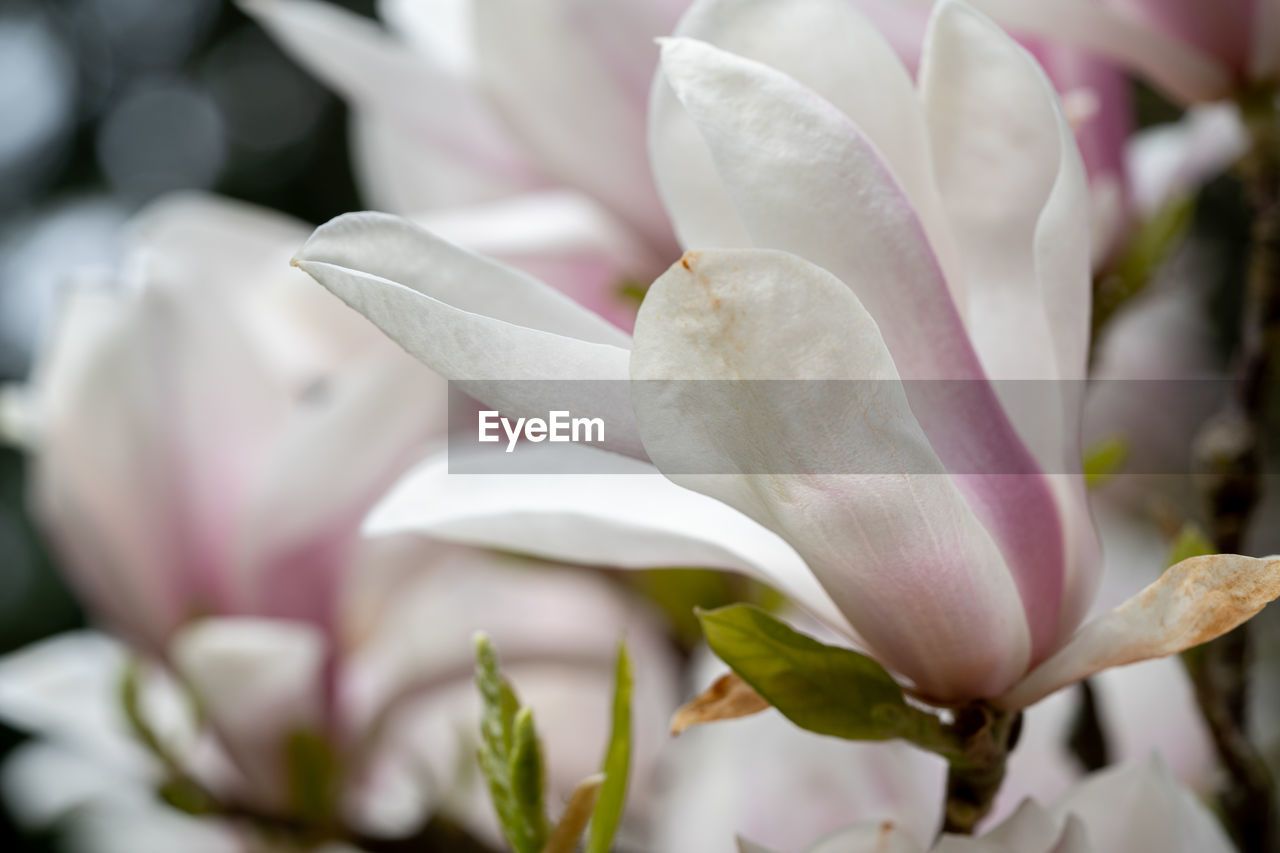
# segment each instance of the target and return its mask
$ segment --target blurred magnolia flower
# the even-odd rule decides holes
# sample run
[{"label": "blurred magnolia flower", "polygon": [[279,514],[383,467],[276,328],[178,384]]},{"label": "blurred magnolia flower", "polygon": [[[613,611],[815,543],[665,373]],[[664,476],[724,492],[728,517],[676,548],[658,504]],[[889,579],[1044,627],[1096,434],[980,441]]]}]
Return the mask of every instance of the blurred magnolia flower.
[{"label": "blurred magnolia flower", "polygon": [[[1093,774],[1047,808],[1027,799],[1011,817],[979,838],[945,834],[930,848],[919,843],[909,831],[891,822],[865,823],[836,833],[808,848],[806,853],[980,853],[1127,853],[1134,850],[1156,849],[1176,853],[1231,853],[1234,849],[1210,811],[1191,794],[1177,785],[1163,765],[1156,761],[1115,766]],[[769,849],[743,840],[740,844],[741,853],[770,853]]]},{"label": "blurred magnolia flower", "polygon": [[[789,7],[776,4],[773,18],[756,16],[748,39],[724,16],[726,39],[756,48],[797,77],[698,40],[679,38],[664,44],[664,70],[675,95],[656,90],[652,142],[657,175],[678,232],[688,244],[763,247],[690,252],[655,283],[641,308],[634,341],[526,276],[450,244],[393,217],[365,213],[342,217],[317,230],[295,261],[418,357],[454,380],[496,380],[471,386],[487,404],[510,413],[547,410],[535,379],[613,379],[616,390],[583,402],[610,423],[608,448],[652,460],[677,488],[593,475],[560,481],[549,498],[534,478],[453,486],[446,505],[436,498],[445,468],[429,462],[394,492],[370,522],[380,532],[415,530],[579,561],[632,565],[703,565],[744,570],[773,583],[936,702],[988,698],[1014,710],[1103,668],[1167,654],[1230,629],[1270,600],[1275,567],[1245,557],[1187,562],[1140,595],[1077,633],[1097,582],[1098,548],[1085,504],[1078,443],[1079,401],[1068,394],[1027,403],[989,379],[1081,380],[1084,375],[1089,309],[1087,191],[1078,153],[1052,87],[1028,55],[991,23],[958,1],[936,7],[917,92],[889,45],[843,4],[832,1],[820,28],[806,21],[805,38],[791,37]],[[734,393],[735,382],[652,382],[630,395],[627,380],[863,380],[838,411]],[[1227,619],[1209,619],[1200,608],[1243,588]],[[655,467],[619,459],[606,471],[655,473]]]},{"label": "blurred magnolia flower", "polygon": [[[646,103],[658,56],[654,38],[668,34],[689,0],[565,0],[533,4],[508,0],[387,0],[378,5],[387,29],[329,3],[312,0],[241,0],[243,5],[301,64],[347,98],[354,111],[353,144],[358,177],[368,203],[378,209],[428,219],[430,227],[470,248],[498,256],[546,280],[628,329],[636,301],[622,292],[627,284],[648,283],[678,252],[649,171],[644,142]],[[454,233],[438,212],[445,209],[484,226]],[[513,205],[521,210],[517,229],[508,228]],[[578,244],[578,255],[567,250],[564,238]],[[574,221],[564,219],[566,205],[574,211]],[[583,257],[584,242],[595,250]],[[560,240],[551,235],[558,221]]]},{"label": "blurred magnolia flower", "polygon": [[1109,0],[978,0],[973,4],[1012,29],[1088,49],[1139,72],[1175,100],[1188,104],[1225,98],[1256,86],[1275,82],[1280,71],[1280,3],[1275,0],[1229,0],[1210,4],[1198,0]]},{"label": "blurred magnolia flower", "polygon": [[[671,704],[665,646],[645,616],[602,582],[580,572],[541,570],[508,559],[422,539],[365,541],[360,521],[408,458],[443,435],[443,382],[287,265],[288,251],[306,229],[274,215],[214,199],[186,198],[162,203],[142,214],[120,280],[71,290],[33,382],[35,507],[90,611],[133,648],[137,700],[120,704],[129,650],[99,635],[58,637],[0,662],[0,716],[45,738],[8,772],[9,788],[33,819],[51,818],[83,803],[100,821],[134,833],[123,849],[206,849],[143,839],[190,831],[221,849],[260,849],[247,827],[296,827],[303,844],[354,834],[402,836],[442,809],[492,835],[492,818],[470,768],[468,738],[475,727],[471,634],[484,627],[510,655],[507,668],[536,710],[549,743],[552,790],[564,794],[595,769],[607,731],[614,642],[624,634],[631,642],[637,670],[638,805],[653,746]],[[233,818],[212,827],[169,813],[153,822],[121,818],[158,786],[177,808]],[[83,849],[102,850],[121,840],[88,831]],[[86,774],[59,773],[57,761],[96,766]]]}]

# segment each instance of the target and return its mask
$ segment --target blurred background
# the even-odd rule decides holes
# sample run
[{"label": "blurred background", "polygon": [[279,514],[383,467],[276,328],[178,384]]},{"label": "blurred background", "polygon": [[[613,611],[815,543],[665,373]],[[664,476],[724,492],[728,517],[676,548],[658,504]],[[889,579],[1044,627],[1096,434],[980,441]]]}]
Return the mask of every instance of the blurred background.
[{"label": "blurred background", "polygon": [[[143,204],[162,193],[183,189],[209,190],[272,207],[316,224],[359,205],[347,160],[346,112],[343,104],[281,54],[280,50],[228,0],[0,0],[0,281],[0,383],[26,376],[36,343],[51,316],[61,281],[76,267],[114,264],[123,222]],[[83,621],[24,512],[23,457],[0,446],[0,654]],[[0,804],[0,849],[51,850],[50,839],[24,839]],[[0,758],[13,748],[21,736],[0,724]],[[372,16],[374,0],[340,0],[346,7]]]}]

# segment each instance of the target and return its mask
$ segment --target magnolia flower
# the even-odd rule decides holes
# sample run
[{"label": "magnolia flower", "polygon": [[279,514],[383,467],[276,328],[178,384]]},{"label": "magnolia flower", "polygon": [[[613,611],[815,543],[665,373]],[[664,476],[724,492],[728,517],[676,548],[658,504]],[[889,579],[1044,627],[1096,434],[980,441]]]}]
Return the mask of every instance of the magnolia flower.
[{"label": "magnolia flower", "polygon": [[[53,817],[80,803],[122,831],[186,838],[159,849],[190,849],[202,837],[217,850],[259,849],[244,824],[294,822],[321,835],[406,835],[436,811],[448,810],[480,832],[493,833],[492,819],[469,761],[476,716],[471,635],[483,627],[509,655],[509,672],[537,711],[549,744],[552,791],[563,796],[597,767],[608,727],[614,643],[625,635],[633,646],[637,676],[637,805],[671,699],[666,647],[648,618],[603,582],[580,572],[543,570],[477,551],[422,539],[367,541],[360,537],[361,519],[411,454],[440,437],[443,421],[442,382],[286,264],[302,226],[230,203],[189,199],[162,203],[143,215],[122,282],[70,292],[36,379],[35,506],[88,609],[132,649],[95,635],[59,637],[0,662],[0,716],[46,739],[9,771],[10,786],[33,817]],[[123,819],[159,784],[189,807],[240,819],[193,824],[172,813],[150,820]],[[139,656],[137,709],[130,717],[120,705],[120,685],[130,653]],[[55,770],[69,761],[94,769],[69,777]],[[140,850],[118,835],[101,841]]]},{"label": "magnolia flower", "polygon": [[[773,712],[686,730],[663,753],[667,779],[656,810],[655,849],[661,853],[695,850],[716,853],[733,852],[735,834],[779,850],[796,850],[855,821],[892,822],[921,845],[933,841],[940,822],[947,767],[943,759],[900,743],[843,742],[806,733]],[[1098,673],[1090,682],[1110,761],[1142,763],[1157,754],[1174,779],[1194,792],[1210,792],[1216,773],[1215,753],[1181,660],[1164,658]],[[1025,798],[1049,803],[1063,796],[1082,778],[1082,767],[1068,745],[1082,704],[1081,691],[1063,690],[1027,709],[1000,793],[983,825],[990,827],[1013,815]],[[1101,520],[1107,559],[1096,612],[1105,612],[1132,588],[1158,576],[1166,547],[1159,536],[1107,513]],[[707,653],[697,663],[693,683],[712,684],[725,670]],[[795,624],[826,642],[840,642],[808,619]]]},{"label": "magnolia flower", "polygon": [[1089,0],[978,0],[973,4],[1012,29],[1085,48],[1139,72],[1175,100],[1190,104],[1225,98],[1257,85],[1274,84],[1280,71],[1280,3],[1275,0],[1231,0],[1213,4],[1195,0],[1140,0],[1096,2]]},{"label": "magnolia flower", "polygon": [[[655,92],[651,142],[656,173],[678,233],[690,246],[759,246],[690,252],[656,282],[641,308],[634,340],[516,271],[468,252],[390,216],[344,216],[316,231],[294,261],[428,364],[469,386],[494,408],[527,415],[544,401],[521,379],[770,380],[873,379],[837,412],[748,401],[717,383],[652,383],[632,401],[624,389],[584,400],[607,418],[611,448],[650,460],[671,478],[549,477],[456,483],[446,499],[437,498],[447,467],[429,462],[399,487],[370,521],[373,531],[417,530],[577,561],[638,565],[704,565],[747,571],[776,585],[905,679],[919,696],[946,703],[985,698],[1015,710],[1102,668],[1170,653],[1234,627],[1274,596],[1277,566],[1240,556],[1182,563],[1148,590],[1078,632],[1097,580],[1097,548],[1079,475],[1078,402],[1064,398],[1033,407],[1009,405],[988,379],[1080,380],[1084,375],[1089,293],[1087,194],[1078,153],[1052,87],[1030,57],[989,22],[958,1],[935,9],[917,91],[888,44],[842,3],[831,0],[822,19],[795,19],[793,4],[773,4],[741,30],[739,12],[755,4],[713,1],[695,6],[689,20],[710,21],[702,41],[681,37],[663,45],[665,79]],[[963,394],[929,394],[898,380],[950,380]],[[612,471],[654,473],[654,467],[617,458]],[[691,459],[716,474],[688,474]],[[745,50],[773,65],[729,52]]]},{"label": "magnolia flower", "polygon": [[242,0],[242,4],[295,59],[344,96],[354,109],[353,144],[358,180],[371,207],[412,216],[435,214],[430,227],[459,216],[480,228],[446,222],[439,232],[472,249],[494,255],[536,274],[618,324],[630,329],[636,302],[621,292],[626,283],[650,282],[674,254],[675,244],[649,171],[644,142],[647,93],[658,60],[654,38],[668,34],[689,0],[525,3],[508,0],[383,0],[378,7],[387,29],[329,3],[312,0]]},{"label": "magnolia flower", "polygon": [[[890,822],[857,824],[807,848],[807,853],[943,853],[1126,853],[1133,850],[1155,849],[1177,853],[1230,853],[1235,850],[1208,809],[1188,792],[1179,787],[1160,763],[1120,765],[1094,774],[1046,809],[1031,799],[1024,802],[1014,815],[979,838],[944,835],[930,848],[919,843],[908,831]],[[769,849],[746,841],[740,843],[741,853],[770,853]]]}]

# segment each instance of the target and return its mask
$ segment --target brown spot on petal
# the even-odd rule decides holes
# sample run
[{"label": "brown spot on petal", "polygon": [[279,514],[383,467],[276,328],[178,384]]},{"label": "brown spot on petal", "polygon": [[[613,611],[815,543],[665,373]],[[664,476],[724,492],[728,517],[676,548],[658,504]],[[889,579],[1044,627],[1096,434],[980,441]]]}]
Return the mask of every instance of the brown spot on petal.
[{"label": "brown spot on petal", "polygon": [[712,686],[676,711],[671,722],[670,730],[673,737],[693,726],[716,721],[740,718],[758,713],[769,708],[769,703],[735,673],[729,673],[718,679]]}]

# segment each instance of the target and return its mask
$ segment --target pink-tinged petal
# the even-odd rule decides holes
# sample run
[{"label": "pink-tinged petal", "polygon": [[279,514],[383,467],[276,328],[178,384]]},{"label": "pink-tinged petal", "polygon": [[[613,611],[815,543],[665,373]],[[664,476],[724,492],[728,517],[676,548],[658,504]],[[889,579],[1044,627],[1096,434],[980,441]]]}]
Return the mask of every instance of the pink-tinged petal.
[{"label": "pink-tinged petal", "polygon": [[[609,447],[634,455],[643,453],[634,431],[626,383],[539,383],[526,380],[623,379],[627,376],[628,335],[536,279],[455,246],[395,217],[376,214],[347,214],[319,228],[299,252],[295,263],[388,334],[412,355],[508,415],[545,415],[550,392],[558,394],[554,407],[601,416],[613,427],[606,437]],[[467,383],[486,380],[482,386]]]},{"label": "pink-tinged petal", "polygon": [[308,621],[324,630],[335,631],[341,580],[367,511],[421,451],[426,441],[445,435],[448,404],[443,380],[416,362],[399,354],[390,362],[380,359],[350,368],[312,401],[305,401],[277,437],[277,448],[258,475],[245,514],[243,584],[249,590],[255,615]]},{"label": "pink-tinged petal", "polygon": [[1204,804],[1190,792],[1178,785],[1162,762],[1151,760],[1115,766],[1095,773],[1054,804],[1050,811],[1057,820],[1068,821],[1073,816],[1084,826],[1095,853],[1122,853],[1142,849],[1169,851],[1173,853],[1231,853],[1235,849],[1227,838],[1219,822]]},{"label": "pink-tinged petal", "polygon": [[1231,70],[1214,57],[1170,34],[1158,29],[1115,6],[1086,0],[1040,0],[1030,3],[1020,0],[970,0],[970,5],[985,13],[1016,34],[1027,34],[1077,45],[1140,72],[1176,99],[1186,102],[1216,100],[1229,94],[1232,88]]},{"label": "pink-tinged petal", "polygon": [[[917,424],[876,324],[844,282],[800,258],[771,250],[710,250],[688,254],[653,285],[638,317],[631,378],[682,382],[640,382],[633,394],[646,451],[674,482],[722,500],[782,536],[798,551],[876,657],[915,682],[921,692],[942,700],[996,694],[1028,664],[1028,624],[1015,584],[994,541],[969,508]],[[805,386],[803,380],[863,380],[831,400],[770,400],[763,386],[742,386],[737,380],[801,380],[770,385],[777,389]],[[977,634],[970,629],[975,618],[988,628]]]},{"label": "pink-tinged petal", "polygon": [[1280,0],[1255,0],[1256,7],[1252,24],[1253,40],[1249,70],[1252,78],[1259,80],[1274,80],[1280,72]]},{"label": "pink-tinged petal", "polygon": [[562,183],[591,195],[634,228],[656,249],[670,250],[673,240],[649,172],[645,140],[645,97],[658,54],[652,40],[669,32],[675,21],[661,5],[610,0],[562,0],[550,3],[528,3],[517,0],[475,0],[475,22],[479,80],[537,161]]},{"label": "pink-tinged petal", "polygon": [[146,413],[158,407],[141,371],[146,360],[131,329],[137,309],[106,286],[81,285],[66,292],[58,321],[33,375],[41,419],[40,447],[33,473],[33,490],[38,515],[73,584],[100,618],[141,646],[157,649],[167,633],[184,616],[176,580],[169,571],[173,554],[170,541],[156,528],[169,526],[175,514],[166,491],[163,467],[150,441],[155,430]]},{"label": "pink-tinged petal", "polygon": [[[242,6],[302,65],[343,95],[358,114],[367,114],[380,127],[381,140],[403,154],[414,152],[414,159],[399,157],[393,162],[403,167],[423,193],[409,209],[418,212],[432,207],[481,201],[532,188],[543,182],[536,169],[512,141],[510,134],[473,86],[433,64],[380,29],[374,22],[332,4],[313,0],[243,0]],[[379,164],[375,168],[383,175],[390,164]],[[388,153],[385,148],[371,152],[371,156]],[[386,186],[386,181],[375,181],[375,186]]]},{"label": "pink-tinged petal", "polygon": [[1049,652],[1056,638],[1062,581],[1063,535],[1050,487],[1006,416],[984,372],[915,212],[876,151],[848,118],[824,99],[779,72],[696,41],[677,39],[664,44],[664,66],[668,79],[706,138],[727,189],[756,244],[792,252],[837,274],[852,290],[875,319],[899,374],[906,380],[960,380],[944,384],[908,382],[911,406],[939,457],[950,471],[966,475],[956,479],[983,525],[994,534],[1021,590],[1037,658]]},{"label": "pink-tinged petal", "polygon": [[326,717],[325,667],[329,651],[324,634],[303,623],[249,618],[218,618],[193,622],[176,633],[169,654],[175,669],[196,695],[229,755],[243,773],[251,794],[269,807],[281,807],[286,796],[286,746],[293,735],[323,733],[330,721]]},{"label": "pink-tinged petal", "polygon": [[[470,460],[456,454],[428,458],[401,481],[371,513],[365,531],[374,536],[415,533],[439,539],[521,553],[562,562],[630,568],[705,567],[742,573],[775,587],[819,618],[847,633],[845,621],[798,554],[778,536],[722,503],[673,484],[647,463],[581,446],[555,448],[545,445],[520,454],[530,467],[525,472],[490,454]],[[449,474],[451,462],[476,475]],[[571,475],[562,471],[590,471]]]},{"label": "pink-tinged petal", "polygon": [[[949,227],[936,188],[923,115],[910,76],[884,37],[845,0],[802,0],[785,4],[757,0],[701,0],[684,16],[675,34],[707,43],[781,71],[820,95],[850,118],[882,158],[913,206],[955,293],[961,292],[964,284]],[[670,210],[688,249],[726,247],[724,243],[692,238],[702,229],[696,224],[701,213],[732,210],[704,142],[697,136],[695,123],[662,79],[655,84],[652,135],[655,170]],[[710,210],[704,197],[691,195],[694,191],[715,193],[720,200]],[[694,170],[703,173],[703,179],[689,186],[685,181]],[[686,144],[667,147],[659,142],[686,139]],[[694,220],[693,227],[682,226],[687,211]],[[715,186],[702,185],[715,178]],[[739,240],[729,246],[748,245]]]},{"label": "pink-tinged petal", "polygon": [[[969,331],[988,375],[999,380],[1083,380],[1087,362],[1091,294],[1089,193],[1080,156],[1052,85],[1030,55],[991,22],[959,2],[941,3],[931,22],[921,82],[940,185],[969,279]],[[1083,616],[1097,584],[1098,548],[1085,500],[1083,477],[1051,476],[1048,481],[1064,535],[1058,637],[1063,640]],[[1081,394],[1046,395],[1027,406],[1025,386],[1014,382],[996,386],[1019,433],[1045,470],[1077,474],[1081,455],[1079,436]],[[1052,568],[1036,579],[1036,589],[1051,588]],[[1032,624],[1045,614],[1029,613]]]},{"label": "pink-tinged petal", "polygon": [[1109,613],[1086,624],[1061,649],[1030,672],[1020,683],[996,701],[1001,707],[1020,709],[1059,689],[1104,669],[1169,655],[1211,640],[1242,624],[1280,594],[1280,559],[1262,559],[1233,555],[1214,555],[1187,559],[1167,569],[1159,579]]},{"label": "pink-tinged petal", "polygon": [[624,225],[588,197],[564,190],[523,195],[479,206],[455,209],[415,219],[419,224],[448,241],[513,266],[550,285],[619,327],[629,331],[634,322],[636,299],[622,292],[627,282],[648,284],[656,270],[666,266],[669,258],[657,259]]}]

